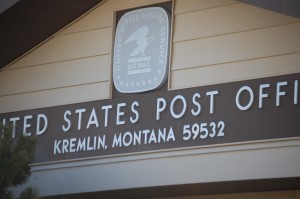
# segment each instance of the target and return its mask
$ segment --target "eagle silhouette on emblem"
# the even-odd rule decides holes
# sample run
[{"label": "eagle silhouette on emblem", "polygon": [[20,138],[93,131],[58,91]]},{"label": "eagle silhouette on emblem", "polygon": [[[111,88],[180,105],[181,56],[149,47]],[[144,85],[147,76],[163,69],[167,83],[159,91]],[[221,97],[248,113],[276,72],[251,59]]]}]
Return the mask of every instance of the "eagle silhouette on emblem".
[{"label": "eagle silhouette on emblem", "polygon": [[154,41],[154,38],[152,37],[147,37],[149,31],[149,27],[145,26],[143,26],[130,35],[128,39],[125,41],[125,45],[126,44],[130,42],[135,41],[137,46],[136,47],[131,53],[130,56],[136,56],[140,54],[143,56],[145,56],[145,51],[147,47],[150,43]]}]

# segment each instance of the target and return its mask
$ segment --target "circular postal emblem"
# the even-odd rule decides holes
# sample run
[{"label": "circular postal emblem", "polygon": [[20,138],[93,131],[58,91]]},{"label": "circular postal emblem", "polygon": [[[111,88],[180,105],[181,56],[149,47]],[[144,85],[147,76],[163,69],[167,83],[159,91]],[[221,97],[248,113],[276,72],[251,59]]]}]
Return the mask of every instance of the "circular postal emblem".
[{"label": "circular postal emblem", "polygon": [[169,27],[170,25],[168,12],[160,7],[150,7],[148,8],[144,8],[128,12],[121,17],[117,25],[115,37],[113,64],[113,77],[115,88],[122,93],[135,93],[149,91],[161,87],[165,82],[167,78],[167,73],[169,45]]}]

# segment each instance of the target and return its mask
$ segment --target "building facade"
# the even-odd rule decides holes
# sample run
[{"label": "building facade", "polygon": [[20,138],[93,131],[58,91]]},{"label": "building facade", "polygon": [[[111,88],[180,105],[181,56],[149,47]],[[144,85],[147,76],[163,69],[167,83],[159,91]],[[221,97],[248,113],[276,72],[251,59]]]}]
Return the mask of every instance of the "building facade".
[{"label": "building facade", "polygon": [[[174,198],[186,199],[257,198],[300,199],[300,126],[298,121],[300,117],[299,92],[300,68],[300,22],[299,18],[233,0],[105,0],[0,71],[0,122],[16,124],[18,130],[37,139],[36,157],[32,167],[32,175],[27,184],[38,188],[42,198]],[[165,73],[161,74],[163,70],[152,68],[165,62]],[[116,57],[121,51],[127,53],[123,58]],[[134,31],[140,31],[144,36],[134,36]],[[149,90],[143,90],[146,84],[151,85]],[[125,60],[125,67],[117,64]],[[147,58],[159,63],[146,62]],[[167,13],[164,19],[161,10]],[[127,68],[124,74],[118,71]],[[146,10],[155,7],[159,10]],[[149,77],[154,70],[156,75]],[[161,76],[161,82],[155,85]]]}]

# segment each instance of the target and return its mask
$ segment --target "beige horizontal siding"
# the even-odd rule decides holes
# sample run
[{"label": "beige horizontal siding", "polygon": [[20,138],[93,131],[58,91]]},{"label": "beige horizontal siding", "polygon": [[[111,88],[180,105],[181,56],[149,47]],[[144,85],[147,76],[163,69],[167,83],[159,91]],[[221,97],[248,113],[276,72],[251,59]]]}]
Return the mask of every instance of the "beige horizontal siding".
[{"label": "beige horizontal siding", "polygon": [[4,71],[5,72],[0,73],[0,85],[8,85],[0,87],[0,96],[3,96],[25,92],[39,91],[40,90],[64,87],[104,81],[109,81],[109,77],[110,55],[99,56],[86,58],[75,60],[60,62],[29,67],[13,69]]},{"label": "beige horizontal siding", "polygon": [[81,102],[98,100],[101,99],[105,99],[109,98],[109,82],[101,82],[90,84],[86,84],[82,85],[58,88],[33,92],[18,94],[14,95],[4,96],[0,98],[0,113],[11,112],[23,110],[27,110],[45,107],[58,106],[56,105],[71,104]]},{"label": "beige horizontal siding", "polygon": [[[299,72],[299,67],[294,62],[299,62],[300,42],[300,24],[298,19],[231,0],[174,0],[174,31],[171,55],[171,62],[169,80],[169,89],[175,89],[253,78]],[[59,33],[12,65],[0,74],[0,85],[6,85],[0,88],[0,110],[9,110],[1,105],[8,101],[12,102],[19,97],[28,103],[16,105],[19,109],[29,109],[31,105],[29,98],[31,94],[39,103],[34,104],[36,108],[45,107],[53,104],[57,105],[87,101],[91,98],[104,99],[109,98],[111,90],[111,56],[113,40],[114,12],[121,10],[164,2],[164,0],[107,0],[86,15],[67,27]],[[89,89],[85,90],[87,85],[91,87],[97,87],[101,95],[93,93],[89,97]],[[51,103],[42,100],[50,97],[59,98]],[[60,92],[67,96],[72,96],[73,99],[57,97]],[[85,94],[74,98],[73,90]]]},{"label": "beige horizontal siding", "polygon": [[239,81],[248,79],[252,79],[287,74],[296,73],[300,72],[300,53],[293,54],[289,54],[280,56],[276,56],[258,59],[255,59],[218,65],[198,67],[181,70],[172,71],[171,87],[176,89],[183,88],[194,87],[204,85],[216,84],[228,82]]},{"label": "beige horizontal siding", "polygon": [[72,24],[68,27],[59,33],[59,35],[74,33],[89,30],[97,29],[105,27],[112,27],[114,22],[114,12],[120,10],[128,9],[130,8],[144,6],[146,5],[169,1],[170,0],[126,0],[128,1],[122,0],[108,0],[104,2],[98,7],[90,13],[84,17]]},{"label": "beige horizontal siding", "polygon": [[111,28],[105,28],[96,30],[74,34],[71,34],[63,36],[57,36],[45,43],[17,62],[9,68],[14,68],[30,66],[56,62],[82,58],[100,55],[107,54],[111,53],[111,45],[112,35]]},{"label": "beige horizontal siding", "polygon": [[9,66],[0,75],[0,112],[6,112],[46,107],[94,100],[109,99],[111,91],[111,56],[113,41],[114,11],[164,2],[166,0],[107,0],[100,4],[94,9],[77,20],[36,48],[27,54],[22,58]]},{"label": "beige horizontal siding", "polygon": [[169,85],[169,89],[175,89],[243,80],[285,74],[300,72],[300,68],[299,64],[300,58],[300,19],[235,1],[218,1],[176,0],[175,6],[174,27]]},{"label": "beige horizontal siding", "polygon": [[86,15],[73,23],[57,34],[60,35],[75,33],[83,31],[86,31],[98,29],[106,27],[112,27],[113,17],[113,13],[110,7],[112,3],[110,2],[112,1],[104,1],[102,4]]},{"label": "beige horizontal siding", "polygon": [[174,42],[201,38],[206,37],[210,37],[218,35],[257,29],[280,25],[299,21],[299,19],[280,14],[267,10],[245,4],[237,3],[239,4],[232,4],[225,6],[218,7],[214,9],[203,10],[176,15],[175,19],[174,30],[174,35],[173,40]]},{"label": "beige horizontal siding", "polygon": [[174,44],[173,49],[172,70],[194,67],[218,64],[229,62],[234,62],[271,56],[291,53],[300,52],[300,23],[290,24],[282,26],[237,33],[202,39],[197,39],[184,42],[179,42]]},{"label": "beige horizontal siding", "polygon": [[237,3],[236,1],[232,0],[176,0],[175,3],[175,10],[174,12],[176,15],[182,13],[192,12],[194,11],[208,9],[221,6],[233,4]]}]

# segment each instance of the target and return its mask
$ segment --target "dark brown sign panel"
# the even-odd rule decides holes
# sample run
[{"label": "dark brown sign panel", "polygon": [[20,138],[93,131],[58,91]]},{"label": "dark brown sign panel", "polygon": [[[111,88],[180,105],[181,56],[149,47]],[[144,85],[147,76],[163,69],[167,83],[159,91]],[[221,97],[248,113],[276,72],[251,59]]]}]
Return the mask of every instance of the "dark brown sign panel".
[{"label": "dark brown sign panel", "polygon": [[37,139],[35,163],[39,163],[102,156],[177,148],[203,146],[207,145],[295,137],[300,137],[300,126],[299,85],[300,73],[282,76],[192,88],[165,92],[147,93],[142,94],[137,97],[129,94],[124,98],[109,100],[104,100],[32,110],[1,114],[0,119],[4,124],[16,124],[16,132],[20,132]]}]

